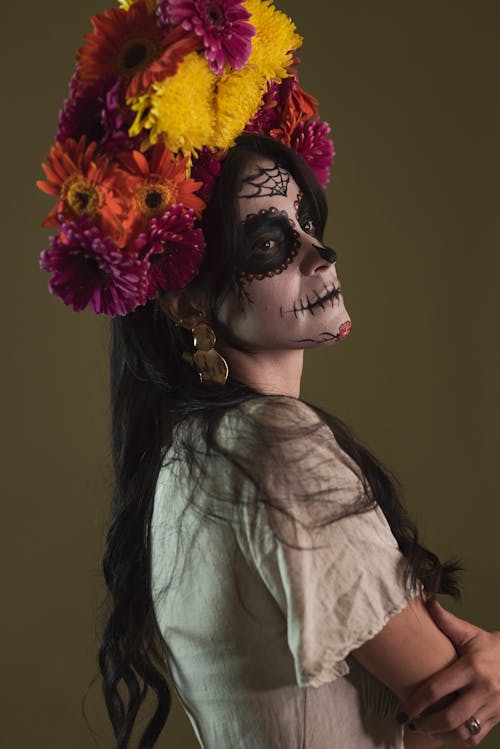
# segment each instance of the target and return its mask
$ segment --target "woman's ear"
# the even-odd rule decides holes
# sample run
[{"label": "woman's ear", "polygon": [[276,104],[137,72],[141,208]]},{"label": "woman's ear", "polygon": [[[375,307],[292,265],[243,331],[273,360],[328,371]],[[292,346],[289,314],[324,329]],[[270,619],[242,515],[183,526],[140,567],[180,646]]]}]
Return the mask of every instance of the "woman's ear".
[{"label": "woman's ear", "polygon": [[186,329],[191,330],[195,327],[195,325],[206,318],[206,300],[204,291],[200,286],[190,285],[190,286],[178,292],[171,290],[162,293],[159,297],[159,303],[161,308],[170,320]]}]

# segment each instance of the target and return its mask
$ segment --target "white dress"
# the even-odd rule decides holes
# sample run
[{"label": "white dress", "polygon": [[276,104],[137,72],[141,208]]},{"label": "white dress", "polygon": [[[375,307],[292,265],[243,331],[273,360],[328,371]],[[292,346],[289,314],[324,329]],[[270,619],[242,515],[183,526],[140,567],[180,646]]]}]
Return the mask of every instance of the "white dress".
[{"label": "white dress", "polygon": [[[318,420],[312,410],[300,400],[284,397],[259,398],[224,415],[218,433],[219,442],[241,456],[241,462],[262,480],[277,509],[270,509],[258,502],[252,480],[225,460],[205,456],[195,422],[178,430],[158,477],[151,528],[152,588],[156,618],[166,646],[170,676],[201,746],[207,749],[403,749],[403,728],[395,722],[400,700],[353,659],[349,653],[379,632],[391,616],[402,610],[421,589],[406,592],[402,577],[404,559],[380,507],[311,529],[311,519],[318,522],[340,511],[362,491],[359,467],[338,445],[330,429],[324,423],[314,435],[287,440],[271,449],[259,450],[259,436],[268,424],[280,422],[288,427]],[[185,460],[179,437],[198,445],[202,477],[198,483]],[[248,427],[245,417],[250,411],[257,417],[258,427]],[[215,520],[204,518],[203,511],[208,508],[219,517]],[[285,505],[293,514],[291,521],[278,509]],[[254,446],[249,450],[246,438],[253,430]]]}]

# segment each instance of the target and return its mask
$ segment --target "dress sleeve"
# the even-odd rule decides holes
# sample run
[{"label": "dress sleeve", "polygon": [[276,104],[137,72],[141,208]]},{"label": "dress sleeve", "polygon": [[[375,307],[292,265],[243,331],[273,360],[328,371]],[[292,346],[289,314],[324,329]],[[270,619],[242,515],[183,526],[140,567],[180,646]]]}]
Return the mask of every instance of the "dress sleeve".
[{"label": "dress sleeve", "polygon": [[393,615],[404,609],[415,596],[423,591],[420,585],[408,592],[404,583],[405,559],[379,505],[361,512],[355,510],[361,499],[366,508],[366,495],[359,467],[340,447],[329,427],[319,420],[314,411],[300,400],[292,407],[276,402],[258,419],[261,436],[266,433],[266,425],[280,423],[291,435],[296,426],[318,426],[309,436],[275,441],[266,445],[258,459],[253,460],[271,506],[258,502],[248,502],[240,506],[237,533],[239,546],[248,563],[255,568],[286,618],[288,645],[293,656],[297,683],[302,686],[319,686],[349,673],[348,654],[376,635]]}]

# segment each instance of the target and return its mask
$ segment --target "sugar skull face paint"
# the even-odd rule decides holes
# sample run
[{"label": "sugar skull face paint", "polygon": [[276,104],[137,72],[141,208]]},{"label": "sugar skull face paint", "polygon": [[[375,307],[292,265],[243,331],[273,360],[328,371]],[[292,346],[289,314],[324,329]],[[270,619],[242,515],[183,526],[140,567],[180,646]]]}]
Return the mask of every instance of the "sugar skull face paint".
[{"label": "sugar skull face paint", "polygon": [[291,174],[267,157],[254,156],[245,167],[237,200],[241,227],[240,250],[234,276],[236,285],[223,298],[217,315],[223,336],[251,350],[305,348],[332,344],[350,333],[351,321],[344,305],[344,299],[336,271],[337,252],[323,244],[314,210],[307,196],[302,194]]},{"label": "sugar skull face paint", "polygon": [[301,245],[299,232],[295,228],[295,222],[290,218],[285,210],[280,210],[274,206],[260,209],[258,214],[248,214],[243,222],[244,228],[244,240],[246,251],[239,265],[239,279],[250,281],[254,279],[260,280],[282,273],[292,261]]},{"label": "sugar skull face paint", "polygon": [[254,172],[243,179],[243,183],[246,187],[246,197],[258,197],[287,196],[288,185],[290,177],[289,173],[278,164],[274,164],[266,167],[257,166]]}]

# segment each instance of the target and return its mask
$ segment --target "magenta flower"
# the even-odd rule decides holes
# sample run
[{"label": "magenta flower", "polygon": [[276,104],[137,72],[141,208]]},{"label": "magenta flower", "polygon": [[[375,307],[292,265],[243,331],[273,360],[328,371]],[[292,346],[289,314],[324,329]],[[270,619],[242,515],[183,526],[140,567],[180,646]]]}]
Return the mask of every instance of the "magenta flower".
[{"label": "magenta flower", "polygon": [[182,204],[177,204],[168,208],[162,216],[151,220],[148,231],[139,235],[136,240],[135,245],[139,255],[149,262],[149,287],[147,293],[148,298],[154,297],[158,289],[180,291],[193,279],[202,260],[205,243],[202,230],[198,228],[193,228],[195,217],[194,210],[185,208]]},{"label": "magenta flower", "polygon": [[218,159],[209,148],[203,147],[197,158],[194,160],[191,175],[194,180],[203,182],[203,186],[198,189],[197,194],[206,204],[210,201],[213,191],[215,181],[221,170],[221,153]]},{"label": "magenta flower", "polygon": [[113,157],[122,152],[140,148],[141,136],[129,138],[128,130],[134,119],[134,114],[125,104],[126,81],[122,79],[117,80],[101,79],[91,83],[80,82],[75,73],[70,82],[70,93],[59,113],[59,124],[56,140],[64,143],[69,137],[77,140],[85,134],[88,140],[97,142],[101,151]]},{"label": "magenta flower", "polygon": [[98,142],[104,137],[105,132],[101,116],[102,109],[105,105],[105,98],[106,92],[109,87],[109,81],[102,79],[89,83],[83,83],[79,81],[75,72],[70,81],[68,97],[65,101],[59,113],[56,141],[63,143],[69,138],[79,140],[80,136],[85,134],[89,140]]},{"label": "magenta flower", "polygon": [[235,69],[241,69],[246,63],[250,55],[252,46],[251,39],[256,33],[255,29],[248,21],[251,15],[242,4],[241,0],[171,0],[168,9],[168,14],[173,25],[181,24],[187,31],[193,31],[203,40],[205,47],[205,55],[213,72],[220,75],[223,71],[226,62]]},{"label": "magenta flower", "polygon": [[317,117],[311,120],[299,122],[292,134],[291,139],[291,146],[300,154],[313,170],[320,185],[324,189],[329,181],[329,172],[335,153],[333,141],[328,137],[330,132],[330,127],[327,122],[321,122]]},{"label": "magenta flower", "polygon": [[136,254],[120,249],[111,239],[92,223],[88,216],[82,215],[75,221],[68,221],[60,214],[58,220],[61,226],[61,234],[50,237],[51,250],[42,250],[39,263],[42,269],[51,273],[48,286],[51,293],[58,297],[67,305],[71,305],[75,312],[84,310],[89,305],[95,314],[124,315],[146,302],[148,263]]},{"label": "magenta flower", "polygon": [[157,23],[166,33],[172,29],[172,21],[170,15],[170,10],[171,0],[158,0],[156,12]]},{"label": "magenta flower", "polygon": [[134,113],[126,106],[125,93],[128,85],[126,80],[122,78],[116,81],[112,87],[106,92],[105,104],[101,112],[101,118],[105,132],[105,135],[100,144],[104,152],[111,157],[115,157],[125,151],[140,150],[142,136],[138,135],[133,138],[129,136],[128,131],[134,119]]},{"label": "magenta flower", "polygon": [[263,98],[263,103],[253,119],[245,127],[245,131],[268,135],[271,130],[280,124],[282,113],[281,98],[280,94],[283,86],[274,81],[269,81],[267,90]]}]

